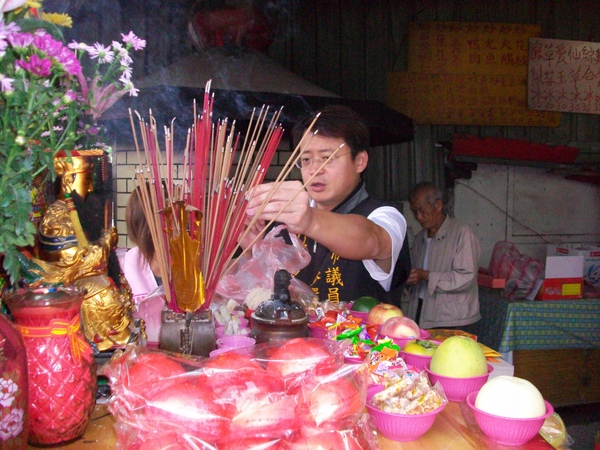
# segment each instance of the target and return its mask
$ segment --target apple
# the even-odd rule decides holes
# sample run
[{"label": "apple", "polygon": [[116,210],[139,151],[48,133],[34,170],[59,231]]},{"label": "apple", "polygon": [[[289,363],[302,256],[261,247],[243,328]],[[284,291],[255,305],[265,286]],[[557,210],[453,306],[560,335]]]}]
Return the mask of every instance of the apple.
[{"label": "apple", "polygon": [[370,324],[381,325],[388,319],[392,317],[403,317],[404,315],[401,309],[394,305],[386,303],[381,303],[372,307],[367,317],[366,321]]},{"label": "apple", "polygon": [[210,385],[200,386],[192,383],[179,380],[170,384],[154,394],[142,411],[146,415],[139,421],[149,427],[154,427],[158,429],[173,428],[190,432],[199,438],[211,442],[228,433],[230,428],[231,419],[235,413],[235,407],[229,404],[223,404],[219,398],[215,395]]},{"label": "apple", "polygon": [[477,395],[475,402],[475,406],[482,411],[502,417],[522,419],[540,417],[546,413],[546,406],[542,395],[536,387],[528,380],[512,376],[501,375],[489,380],[480,390]]},{"label": "apple", "polygon": [[486,358],[484,352],[479,343],[468,337],[462,336],[452,336],[441,343],[433,355],[430,364],[430,369],[433,373],[448,377],[457,378],[465,378],[478,376],[486,374],[488,370]]},{"label": "apple", "polygon": [[267,364],[267,371],[274,373],[286,379],[297,380],[308,373],[320,370],[325,370],[329,368],[335,368],[343,364],[343,355],[338,362],[339,357],[331,353],[324,340],[312,338],[292,338],[294,339],[285,340],[283,344],[274,351]]},{"label": "apple", "polygon": [[366,390],[353,380],[345,377],[317,376],[303,384],[298,400],[298,405],[296,412],[303,424],[319,427],[332,426],[336,429],[342,429],[347,422],[355,423],[358,418],[363,411],[365,402]]},{"label": "apple", "polygon": [[387,319],[381,326],[380,331],[381,335],[394,338],[420,338],[420,330],[417,323],[408,317],[404,316],[396,316]]},{"label": "apple", "polygon": [[403,351],[407,353],[426,356],[432,356],[435,352],[439,344],[439,341],[421,340],[414,340],[410,341],[404,346]]}]

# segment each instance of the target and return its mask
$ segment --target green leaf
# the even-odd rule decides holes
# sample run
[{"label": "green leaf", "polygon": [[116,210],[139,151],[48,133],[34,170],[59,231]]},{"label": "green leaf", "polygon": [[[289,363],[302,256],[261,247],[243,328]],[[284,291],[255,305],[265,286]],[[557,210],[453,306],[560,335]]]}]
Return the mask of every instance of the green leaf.
[{"label": "green leaf", "polygon": [[64,37],[61,29],[57,25],[47,21],[31,18],[27,18],[16,21],[21,28],[21,32],[34,32],[39,29],[43,29],[51,35],[55,39],[59,41],[63,41]]}]

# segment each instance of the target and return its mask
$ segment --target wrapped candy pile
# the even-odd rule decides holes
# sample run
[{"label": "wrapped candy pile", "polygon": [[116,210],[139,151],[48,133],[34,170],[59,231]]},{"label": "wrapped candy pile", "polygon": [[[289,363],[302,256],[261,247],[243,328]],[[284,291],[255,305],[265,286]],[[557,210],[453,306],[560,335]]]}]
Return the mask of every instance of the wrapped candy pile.
[{"label": "wrapped candy pile", "polygon": [[309,449],[318,444],[327,448],[354,450],[379,447],[369,432],[368,415],[365,411],[366,391],[369,376],[366,364],[344,364],[344,346],[337,342],[310,338],[297,338],[284,341],[270,342],[227,352],[212,358],[183,356],[145,347],[132,346],[105,367],[105,375],[109,378],[112,394],[109,400],[109,410],[116,419],[117,449],[166,448],[191,449]]}]

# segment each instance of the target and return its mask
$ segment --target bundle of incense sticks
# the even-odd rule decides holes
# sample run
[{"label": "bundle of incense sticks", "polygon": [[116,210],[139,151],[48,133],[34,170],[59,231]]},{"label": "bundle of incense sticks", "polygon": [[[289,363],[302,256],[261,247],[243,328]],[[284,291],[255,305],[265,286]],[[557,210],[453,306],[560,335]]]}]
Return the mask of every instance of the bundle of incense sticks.
[{"label": "bundle of incense sticks", "polygon": [[[253,111],[248,128],[242,136],[227,119],[213,121],[212,113],[214,100],[209,81],[205,89],[202,112],[198,115],[194,101],[194,122],[187,135],[183,165],[180,176],[176,176],[173,160],[174,150],[173,122],[164,128],[164,159],[161,153],[157,125],[151,110],[147,122],[136,112],[143,152],[142,156],[133,116],[130,110],[130,118],[139,165],[136,174],[137,185],[145,188],[140,190],[146,218],[150,227],[160,273],[169,305],[173,310],[190,311],[207,308],[221,277],[230,267],[246,222],[247,192],[262,181],[283,136],[283,129],[278,122],[281,109],[271,114],[269,106]],[[203,279],[201,289],[205,289],[201,296],[194,290],[186,294],[198,296],[198,300],[182,299],[183,293],[177,291],[174,280],[183,271],[193,270]],[[306,141],[315,119],[283,168],[274,184],[273,192],[290,173]],[[173,251],[173,245],[182,234],[200,245],[184,245],[184,254]],[[180,208],[184,208],[188,216],[180,215]],[[189,254],[191,248],[196,254]]]}]

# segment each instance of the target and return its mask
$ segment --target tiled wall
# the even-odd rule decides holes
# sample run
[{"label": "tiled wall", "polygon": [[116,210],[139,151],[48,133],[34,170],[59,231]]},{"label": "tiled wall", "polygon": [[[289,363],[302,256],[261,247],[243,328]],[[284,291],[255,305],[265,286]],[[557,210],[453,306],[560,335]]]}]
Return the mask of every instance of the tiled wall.
[{"label": "tiled wall", "polygon": [[[124,146],[115,145],[112,159],[113,167],[113,178],[115,197],[115,205],[116,209],[115,222],[119,235],[119,239],[118,246],[130,248],[132,245],[127,237],[127,232],[125,220],[125,213],[127,201],[131,192],[136,188],[137,184],[135,177],[136,170],[140,167],[140,159],[145,162],[143,154],[139,157],[134,148],[128,148]],[[289,142],[282,140],[265,178],[266,181],[272,181],[276,179],[282,168],[287,162],[293,152],[289,147]],[[174,158],[174,164],[176,168],[174,172],[176,178],[183,165],[183,153],[177,153]],[[294,178],[298,178],[300,174],[297,169],[293,169],[290,177]]]}]

